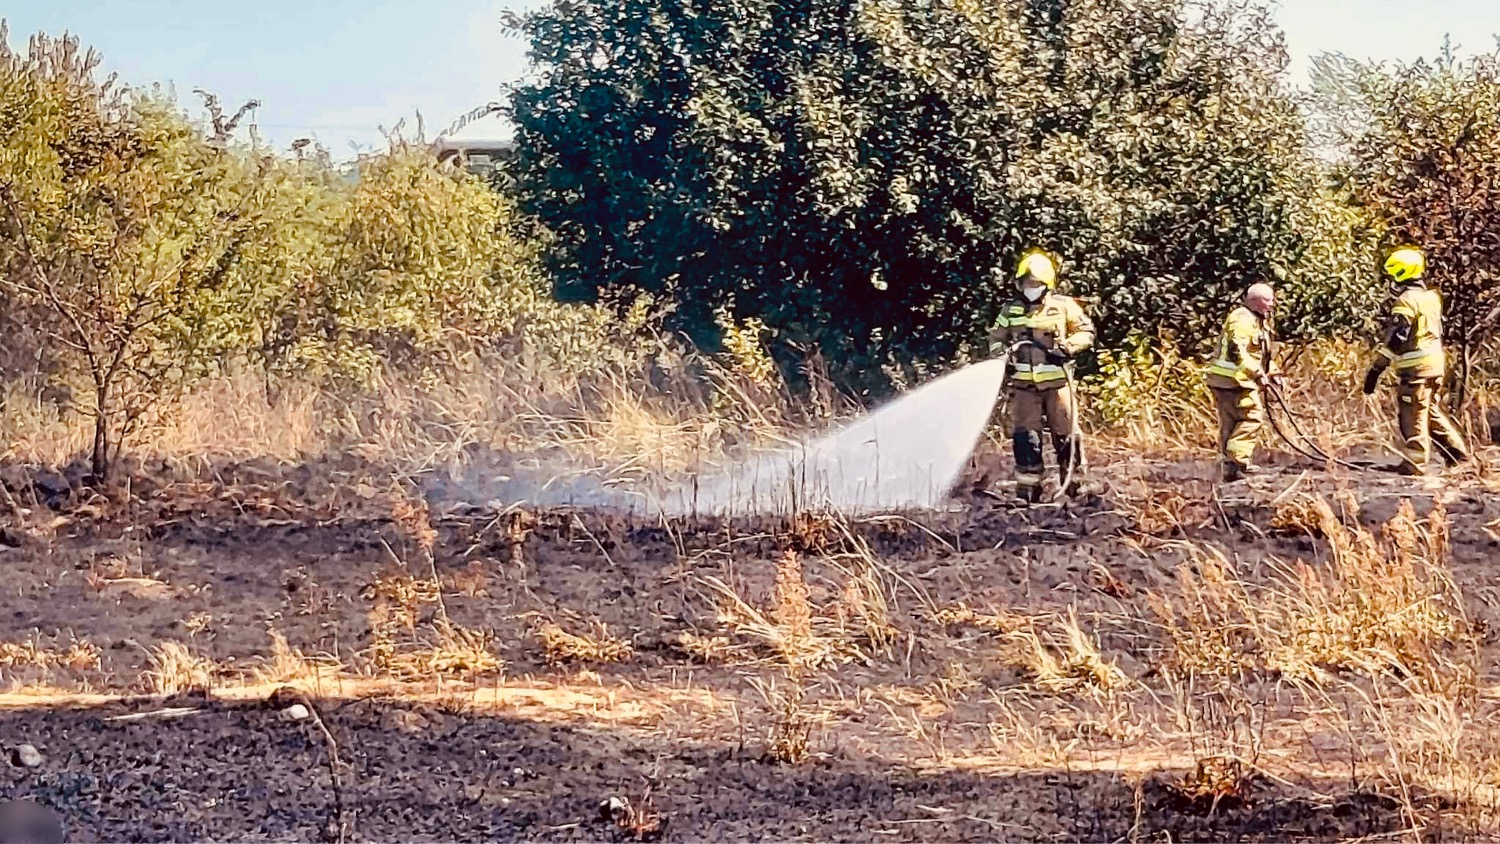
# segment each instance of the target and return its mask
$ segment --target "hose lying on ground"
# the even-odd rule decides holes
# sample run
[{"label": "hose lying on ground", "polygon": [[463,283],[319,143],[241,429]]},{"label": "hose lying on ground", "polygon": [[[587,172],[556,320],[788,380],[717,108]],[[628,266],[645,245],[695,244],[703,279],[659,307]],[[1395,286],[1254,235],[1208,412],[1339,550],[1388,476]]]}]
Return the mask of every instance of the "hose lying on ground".
[{"label": "hose lying on ground", "polygon": [[[1376,469],[1373,465],[1356,463],[1336,458],[1322,450],[1297,424],[1297,416],[1287,404],[1279,388],[1267,383],[1262,390],[1273,399],[1267,406],[1266,415],[1279,439],[1299,455],[1318,462],[1335,465],[1358,471],[1371,471]],[[1273,407],[1279,407],[1286,417],[1289,426],[1302,442],[1300,445],[1291,438],[1282,427],[1273,411]]]}]

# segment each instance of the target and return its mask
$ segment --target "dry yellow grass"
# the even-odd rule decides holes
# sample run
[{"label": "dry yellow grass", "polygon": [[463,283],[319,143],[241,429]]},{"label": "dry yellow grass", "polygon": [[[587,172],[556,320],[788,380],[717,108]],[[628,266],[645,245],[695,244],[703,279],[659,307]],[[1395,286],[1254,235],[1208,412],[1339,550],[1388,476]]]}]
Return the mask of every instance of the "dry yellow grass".
[{"label": "dry yellow grass", "polygon": [[592,635],[582,635],[571,633],[557,625],[548,623],[539,626],[536,636],[547,662],[556,665],[582,662],[601,664],[625,662],[634,657],[634,651],[629,642],[609,635],[606,628],[601,625]]},{"label": "dry yellow grass", "polygon": [[[1292,679],[1318,679],[1330,670],[1350,670],[1373,676],[1395,672],[1403,676],[1450,677],[1462,666],[1471,686],[1476,644],[1449,566],[1446,515],[1439,504],[1425,520],[1418,520],[1408,500],[1384,527],[1379,539],[1363,528],[1346,526],[1326,501],[1316,500],[1297,515],[1299,525],[1325,536],[1330,554],[1327,566],[1298,561],[1279,570],[1271,583],[1254,587],[1239,578],[1222,552],[1201,548],[1193,563],[1179,570],[1179,594],[1175,598],[1153,595],[1152,602],[1173,643],[1166,665],[1175,671],[1203,675],[1236,676],[1248,670],[1270,671]],[[1344,506],[1357,513],[1352,500]]]},{"label": "dry yellow grass", "polygon": [[422,637],[414,646],[399,649],[392,656],[386,669],[388,675],[404,681],[411,681],[439,677],[467,680],[498,676],[503,673],[505,664],[498,654],[497,639],[491,631],[461,627],[441,617],[433,624],[434,634]]},{"label": "dry yellow grass", "polygon": [[18,669],[27,668],[46,670],[65,668],[75,671],[89,671],[99,669],[101,660],[101,650],[90,642],[73,639],[65,647],[47,646],[34,636],[22,642],[0,642],[0,668]]},{"label": "dry yellow grass", "polygon": [[214,686],[218,668],[213,661],[196,653],[183,643],[172,641],[164,641],[148,652],[149,669],[145,672],[142,679],[148,692],[158,695],[172,695],[187,692],[202,692],[210,689]]},{"label": "dry yellow grass", "polygon": [[336,682],[343,668],[337,659],[329,657],[309,658],[299,648],[293,647],[283,633],[273,628],[269,631],[270,653],[262,662],[251,669],[250,675],[257,684],[298,685],[315,689],[323,689]]}]

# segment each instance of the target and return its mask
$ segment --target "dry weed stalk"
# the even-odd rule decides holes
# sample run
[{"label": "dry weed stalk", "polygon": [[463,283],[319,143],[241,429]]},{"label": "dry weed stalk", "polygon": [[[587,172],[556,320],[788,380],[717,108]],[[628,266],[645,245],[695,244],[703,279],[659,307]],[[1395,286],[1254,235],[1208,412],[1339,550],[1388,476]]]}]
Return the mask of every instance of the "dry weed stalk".
[{"label": "dry weed stalk", "polygon": [[765,755],[767,759],[788,765],[800,765],[809,758],[815,721],[805,705],[805,685],[801,676],[789,671],[782,682],[752,678],[750,682],[763,698],[772,714],[766,738]]},{"label": "dry weed stalk", "polygon": [[535,515],[523,509],[517,509],[506,514],[504,521],[504,536],[506,544],[509,564],[518,569],[525,569],[525,544],[539,522]]},{"label": "dry weed stalk", "polygon": [[782,632],[782,640],[786,646],[782,653],[789,661],[794,661],[807,651],[807,643],[813,639],[810,594],[804,578],[800,558],[796,551],[787,550],[778,559],[776,564],[774,602],[771,615]]},{"label": "dry weed stalk", "polygon": [[[398,488],[391,495],[391,519],[404,539],[417,548],[422,563],[429,568],[435,565],[435,552],[438,534],[432,523],[432,516],[427,502],[418,494],[408,494]],[[432,580],[437,581],[435,569]]]},{"label": "dry weed stalk", "polygon": [[630,642],[609,635],[606,627],[601,624],[593,636],[569,633],[556,624],[547,623],[540,626],[535,634],[543,649],[545,659],[549,664],[558,665],[579,662],[602,664],[626,662],[633,658],[634,653]]}]

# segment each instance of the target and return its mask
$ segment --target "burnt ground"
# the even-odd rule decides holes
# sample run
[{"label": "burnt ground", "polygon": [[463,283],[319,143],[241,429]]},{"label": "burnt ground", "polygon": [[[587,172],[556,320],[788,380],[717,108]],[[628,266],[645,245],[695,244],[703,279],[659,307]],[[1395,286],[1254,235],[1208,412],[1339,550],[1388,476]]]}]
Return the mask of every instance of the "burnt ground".
[{"label": "burnt ground", "polygon": [[[1400,834],[1420,823],[1427,837],[1483,837],[1453,790],[1381,772],[1382,737],[1357,733],[1266,676],[1234,691],[1166,684],[1160,674],[1164,644],[1146,606],[1204,546],[1222,551],[1248,580],[1271,578],[1285,560],[1324,561],[1323,540],[1283,512],[1302,495],[1356,494],[1361,523],[1380,525],[1408,498],[1422,515],[1440,500],[1451,518],[1453,571],[1476,631],[1500,630],[1490,569],[1500,508],[1486,479],[1462,473],[1422,480],[1335,475],[1292,465],[1248,483],[1217,489],[1200,463],[1103,457],[1095,469],[1109,487],[1100,502],[1019,512],[967,497],[955,513],[858,519],[664,520],[588,511],[442,507],[414,520],[410,503],[365,466],[219,467],[190,478],[141,466],[129,484],[93,492],[11,471],[0,623],[0,744],[33,744],[45,758],[40,767],[0,767],[0,798],[33,799],[59,812],[73,840],[595,840],[629,836],[598,804],[612,796],[652,808],[671,840],[1327,840]],[[951,622],[956,607],[1023,621],[1053,646],[1071,614],[1126,680],[1119,690],[1045,686],[990,630]],[[777,561],[792,551],[807,583],[810,631],[825,657],[793,668],[757,621],[794,625],[777,606]],[[606,663],[547,651],[538,632],[549,624],[590,639],[628,642],[630,658]],[[455,655],[443,620],[478,637],[503,668]],[[775,760],[776,738],[806,735],[806,760]],[[1205,763],[1232,757],[1244,763],[1219,791]],[[1478,724],[1500,715],[1484,694],[1470,704]],[[169,641],[194,658],[193,667],[162,657]],[[303,699],[314,716],[292,721],[286,707]],[[442,600],[418,588],[437,574]],[[1495,671],[1487,649],[1481,687]]]}]

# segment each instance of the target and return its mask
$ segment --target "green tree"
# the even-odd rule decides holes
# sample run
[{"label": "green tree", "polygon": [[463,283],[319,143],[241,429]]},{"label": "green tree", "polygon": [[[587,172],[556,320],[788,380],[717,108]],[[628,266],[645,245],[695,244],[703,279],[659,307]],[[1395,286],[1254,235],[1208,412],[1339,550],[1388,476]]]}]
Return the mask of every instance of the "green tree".
[{"label": "green tree", "polygon": [[1454,400],[1461,404],[1476,348],[1491,337],[1500,317],[1500,52],[1459,62],[1447,47],[1437,60],[1382,66],[1339,61],[1343,110],[1329,109],[1335,139],[1348,154],[1342,166],[1356,202],[1372,218],[1382,249],[1368,250],[1364,276],[1371,287],[1381,286],[1378,266],[1389,248],[1409,243],[1422,246],[1428,253],[1431,276],[1445,297],[1445,336],[1459,348],[1460,362]]},{"label": "green tree", "polygon": [[[98,55],[80,50],[76,40],[33,37],[25,54],[11,51],[0,27],[0,280],[9,299],[43,321],[46,335],[91,383],[87,412],[95,425],[90,464],[96,477],[104,477],[122,436],[157,402],[175,388],[216,369],[224,355],[245,344],[251,324],[242,305],[260,279],[242,269],[241,248],[255,228],[257,167],[200,133],[171,104],[130,92],[97,75]],[[232,132],[234,117],[220,126]]]},{"label": "green tree", "polygon": [[1245,284],[1266,275],[1283,279],[1292,330],[1309,334],[1345,324],[1353,313],[1344,242],[1356,221],[1324,194],[1297,109],[1278,82],[1287,59],[1276,27],[1260,7],[1181,0],[1051,0],[908,2],[904,0],[744,0],[668,3],[657,0],[563,0],[515,24],[529,35],[538,74],[512,100],[518,131],[517,185],[525,205],[556,233],[550,259],[563,294],[593,299],[636,288],[674,298],[679,324],[712,343],[713,308],[728,303],[737,317],[762,317],[785,348],[817,345],[855,379],[886,363],[953,361],[977,342],[1009,288],[989,275],[1035,243],[1061,253],[1072,290],[1097,300],[1104,343],[1170,332],[1189,344],[1208,337]]},{"label": "green tree", "polygon": [[611,330],[607,312],[594,308],[562,306],[553,301],[538,255],[542,241],[532,236],[511,199],[457,166],[443,165],[421,144],[396,140],[385,154],[362,156],[346,179],[318,161],[281,162],[285,183],[276,195],[275,214],[280,229],[259,241],[265,260],[279,262],[288,281],[275,289],[280,300],[267,303],[266,361],[279,371],[330,376],[360,384],[383,365],[423,365],[447,359],[454,350],[504,347],[512,354],[542,355],[550,366],[574,372],[606,358]]}]

